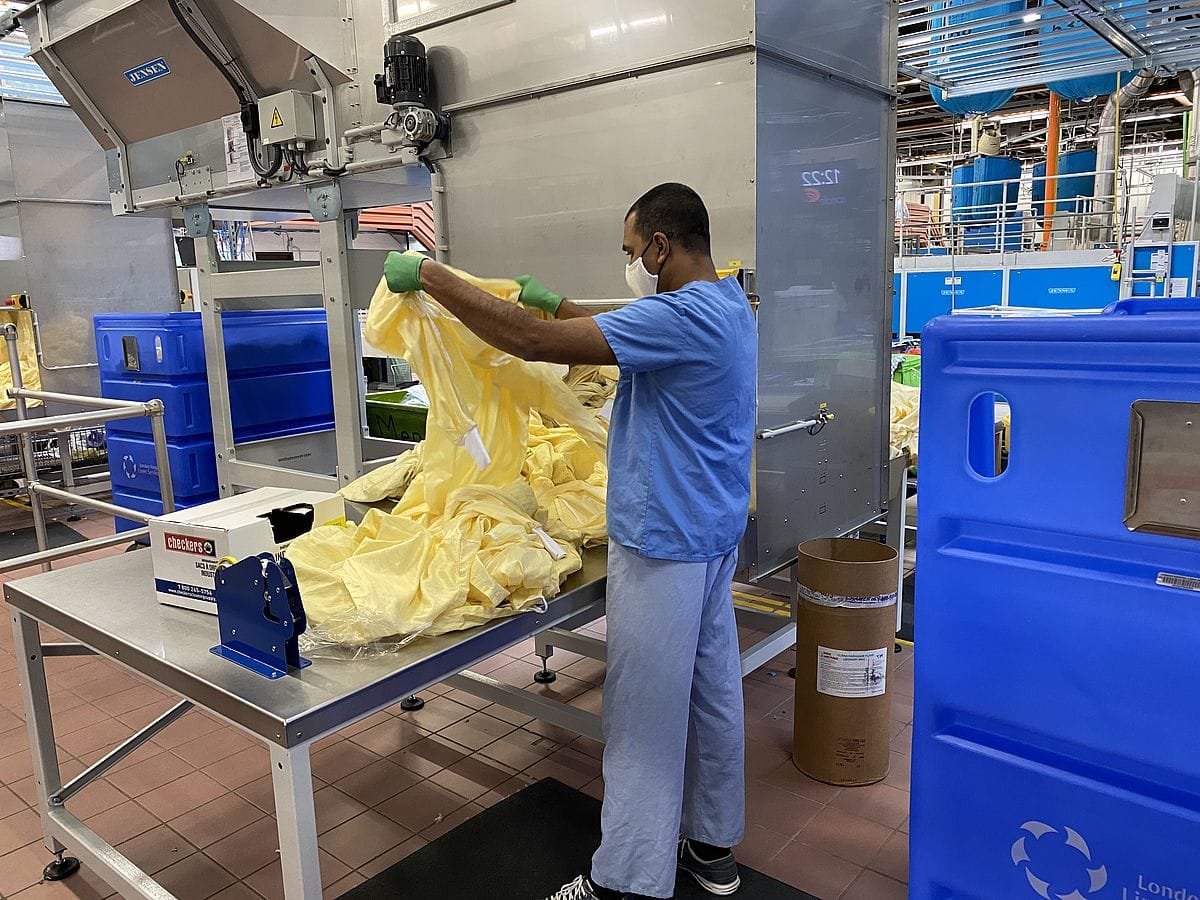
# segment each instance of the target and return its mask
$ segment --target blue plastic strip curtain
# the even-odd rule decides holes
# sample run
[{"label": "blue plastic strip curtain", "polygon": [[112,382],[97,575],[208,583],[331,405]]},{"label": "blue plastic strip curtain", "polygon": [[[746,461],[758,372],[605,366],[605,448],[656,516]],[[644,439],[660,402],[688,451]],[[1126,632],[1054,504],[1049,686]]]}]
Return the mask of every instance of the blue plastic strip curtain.
[{"label": "blue plastic strip curtain", "polygon": [[[1079,101],[1113,93],[1117,88],[1116,74],[1104,74],[1103,75],[1049,82],[1047,87],[1064,100]],[[1135,77],[1136,71],[1120,72],[1120,87],[1125,87]]]},{"label": "blue plastic strip curtain", "polygon": [[940,108],[956,116],[963,117],[988,114],[1001,108],[1011,100],[1015,93],[1012,89],[964,96],[946,97],[943,91],[936,86],[930,86],[931,96]]},{"label": "blue plastic strip curtain", "polygon": [[[948,15],[946,19],[936,19],[930,24],[934,29],[961,25],[963,34],[980,34],[978,45],[985,50],[988,42],[988,32],[1003,26],[994,23],[972,27],[971,22],[990,19],[1000,16],[1017,14],[1026,8],[1024,0],[1008,0],[986,7]],[[936,86],[930,86],[931,97],[940,108],[959,117],[988,114],[1002,108],[1015,94],[1015,90],[1001,90],[962,96],[947,97],[944,91]],[[948,11],[963,4],[967,0],[950,0],[937,6]],[[933,74],[938,74],[938,65],[936,55],[930,69]],[[959,53],[973,45],[969,43],[954,48],[954,52]],[[947,56],[947,62],[955,61]]]},{"label": "blue plastic strip curtain", "polygon": [[[1041,51],[1046,54],[1052,54],[1056,64],[1066,68],[1071,65],[1100,61],[1104,52],[1093,47],[1084,47],[1072,52],[1070,43],[1089,30],[1089,26],[1081,20],[1072,18],[1055,22],[1043,28],[1039,40]],[[1047,83],[1048,88],[1064,100],[1079,101],[1108,95],[1119,89],[1117,79],[1120,78],[1119,87],[1125,87],[1136,76],[1136,68],[1125,71],[1099,74],[1085,77],[1055,80]],[[1109,4],[1112,10],[1119,13],[1122,7],[1134,6],[1134,0],[1118,0]]]}]

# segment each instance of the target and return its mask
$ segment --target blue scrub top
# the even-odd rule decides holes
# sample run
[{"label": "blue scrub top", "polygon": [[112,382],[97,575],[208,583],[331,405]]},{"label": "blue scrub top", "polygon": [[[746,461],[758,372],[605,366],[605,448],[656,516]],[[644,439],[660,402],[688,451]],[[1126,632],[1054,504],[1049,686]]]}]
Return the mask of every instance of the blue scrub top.
[{"label": "blue scrub top", "polygon": [[623,309],[595,317],[622,370],[611,418],[609,449],[608,524],[611,539],[650,558],[683,561],[710,561],[736,549],[747,527],[756,408],[757,346],[756,323],[746,295],[733,277],[719,282],[694,282],[675,292],[643,298]]}]

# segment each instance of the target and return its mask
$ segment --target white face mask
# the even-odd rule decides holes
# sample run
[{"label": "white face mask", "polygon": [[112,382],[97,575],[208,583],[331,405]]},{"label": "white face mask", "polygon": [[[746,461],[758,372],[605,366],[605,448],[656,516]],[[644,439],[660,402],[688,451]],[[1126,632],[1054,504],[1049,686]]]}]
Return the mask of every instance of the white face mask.
[{"label": "white face mask", "polygon": [[643,259],[639,258],[626,267],[626,281],[634,297],[639,298],[655,295],[658,291],[659,276],[650,273],[645,266]]},{"label": "white face mask", "polygon": [[657,294],[658,290],[659,276],[651,274],[646,267],[644,261],[644,253],[655,243],[651,240],[641,254],[631,263],[626,266],[626,282],[635,298],[641,298]]}]

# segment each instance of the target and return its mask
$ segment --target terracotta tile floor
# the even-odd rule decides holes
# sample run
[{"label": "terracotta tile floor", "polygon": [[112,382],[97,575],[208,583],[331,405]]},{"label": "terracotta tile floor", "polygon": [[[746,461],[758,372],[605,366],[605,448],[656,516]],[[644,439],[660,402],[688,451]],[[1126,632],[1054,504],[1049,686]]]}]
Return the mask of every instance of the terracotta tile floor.
[{"label": "terracotta tile floor", "polygon": [[[423,693],[428,706],[415,714],[393,707],[319,742],[313,756],[321,863],[327,897],[335,897],[538,778],[550,776],[601,797],[600,745],[440,685]],[[281,898],[268,759],[263,746],[194,710],[70,802],[71,811],[184,900]],[[838,789],[807,779],[790,762],[792,722],[789,652],[746,681],[747,726],[748,832],[738,856],[747,864],[826,900],[905,898],[907,891],[907,828],[912,709],[912,652],[894,656],[893,685],[892,771],[885,783],[868,788]],[[87,870],[58,886],[39,882],[47,857],[32,806],[34,791],[9,627],[0,628],[0,898],[105,898],[113,892]],[[173,703],[174,698],[105,661],[94,658],[58,658],[47,661],[60,757],[67,775],[75,774]],[[554,661],[561,678],[547,689],[532,684],[535,660],[530,641],[477,667],[505,682],[550,693],[582,708],[599,709],[604,665],[559,651]],[[112,526],[101,519],[70,523],[87,537],[105,534]],[[602,621],[591,632],[603,635]]]}]

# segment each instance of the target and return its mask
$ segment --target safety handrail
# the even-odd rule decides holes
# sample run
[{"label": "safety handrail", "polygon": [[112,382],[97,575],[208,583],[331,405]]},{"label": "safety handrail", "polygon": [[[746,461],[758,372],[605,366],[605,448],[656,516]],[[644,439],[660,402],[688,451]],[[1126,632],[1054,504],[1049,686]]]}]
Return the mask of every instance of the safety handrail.
[{"label": "safety handrail", "polygon": [[[174,511],[174,496],[166,438],[163,402],[157,399],[145,402],[124,401],[28,389],[24,387],[18,348],[18,333],[16,327],[10,324],[3,327],[12,384],[6,394],[15,401],[17,421],[0,423],[0,437],[17,436],[20,445],[25,486],[33,516],[39,552],[0,562],[0,573],[36,565],[48,572],[53,561],[107,547],[145,535],[144,531],[110,536],[54,549],[49,548],[43,499],[47,497],[61,500],[145,524],[152,518],[147,514],[52,486],[39,481],[31,434],[45,432],[60,432],[68,429],[134,418],[150,418],[159,484],[165,514]],[[59,403],[88,407],[91,411],[30,419],[28,413],[27,400]]]}]

